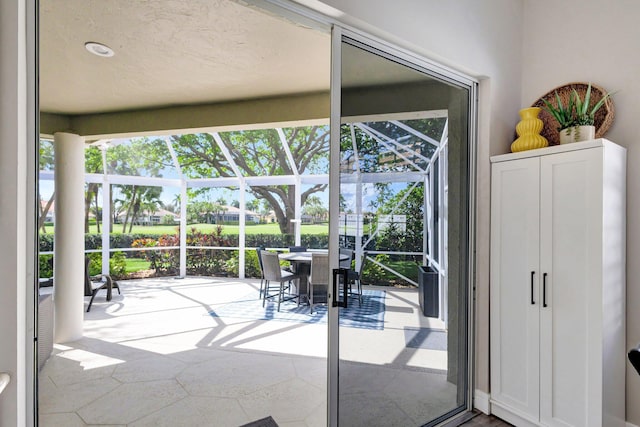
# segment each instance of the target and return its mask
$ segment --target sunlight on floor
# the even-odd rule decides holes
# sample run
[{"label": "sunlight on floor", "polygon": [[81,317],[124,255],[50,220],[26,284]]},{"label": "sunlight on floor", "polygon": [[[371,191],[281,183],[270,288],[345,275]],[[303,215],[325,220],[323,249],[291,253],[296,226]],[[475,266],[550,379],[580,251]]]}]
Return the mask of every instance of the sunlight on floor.
[{"label": "sunlight on floor", "polygon": [[[306,323],[213,316],[209,314],[254,292],[257,300],[259,282],[220,278],[195,277],[182,280],[167,278],[121,281],[123,293],[107,303],[99,294],[90,312],[85,314],[84,337],[76,342],[55,345],[54,353],[40,374],[40,424],[45,427],[102,424],[141,426],[176,425],[207,425],[236,426],[271,415],[282,426],[322,426],[326,424],[327,323]],[[420,315],[415,291],[386,289],[384,328],[379,330],[344,327],[340,328],[341,368],[349,380],[342,385],[348,411],[365,411],[373,417],[381,407],[398,413],[418,426],[430,413],[454,405],[457,388],[446,380],[447,351],[409,343],[423,328],[444,329],[443,322]],[[372,388],[386,403],[377,409],[369,406]],[[433,396],[432,403],[424,404],[425,396]]]}]

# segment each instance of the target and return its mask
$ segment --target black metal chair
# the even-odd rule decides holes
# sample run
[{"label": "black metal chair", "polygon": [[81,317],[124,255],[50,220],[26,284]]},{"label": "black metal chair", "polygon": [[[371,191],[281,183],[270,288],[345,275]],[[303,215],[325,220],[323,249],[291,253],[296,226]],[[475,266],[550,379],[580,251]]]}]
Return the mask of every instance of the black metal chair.
[{"label": "black metal chair", "polygon": [[289,252],[305,252],[307,251],[307,247],[303,246],[291,246],[287,249],[289,249]]},{"label": "black metal chair", "polygon": [[[261,255],[263,264],[265,284],[263,295],[263,308],[267,299],[277,297],[277,311],[280,311],[280,306],[282,302],[294,299],[298,299],[298,306],[300,303],[300,295],[296,293],[285,297],[285,290],[290,290],[292,281],[300,278],[297,274],[281,269],[280,264],[279,257],[277,253],[262,250]],[[272,282],[278,283],[277,287],[272,287]],[[273,290],[277,291],[274,293],[269,293]]]},{"label": "black metal chair", "polygon": [[628,356],[630,362],[635,369],[640,375],[640,344],[635,348],[633,348],[629,351]]},{"label": "black metal chair", "polygon": [[[340,267],[348,270],[348,274],[347,278],[348,284],[348,292],[349,296],[357,296],[360,307],[362,304],[362,285],[361,280],[363,267],[365,262],[367,251],[363,252],[363,256],[361,261],[359,270],[355,271],[352,267],[352,261],[354,258],[354,251],[347,248],[339,248],[341,257],[347,255],[347,259],[341,259],[339,263]],[[353,285],[355,285],[355,292],[353,289]]]},{"label": "black metal chair", "polygon": [[97,293],[102,289],[106,289],[107,293],[106,300],[111,302],[112,296],[112,290],[114,286],[120,295],[121,293],[118,283],[112,279],[109,275],[102,274],[94,276],[90,276],[89,272],[90,258],[85,257],[85,277],[84,296],[91,296],[86,312],[89,312],[94,299]]}]

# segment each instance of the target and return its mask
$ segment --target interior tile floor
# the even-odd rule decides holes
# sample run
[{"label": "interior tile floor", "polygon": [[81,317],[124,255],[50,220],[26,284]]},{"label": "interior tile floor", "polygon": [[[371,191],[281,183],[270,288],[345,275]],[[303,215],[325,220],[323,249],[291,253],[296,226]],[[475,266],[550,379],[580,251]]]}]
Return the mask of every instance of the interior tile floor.
[{"label": "interior tile floor", "polygon": [[[105,302],[103,292],[97,296],[90,313],[85,313],[84,337],[78,341],[54,345],[54,353],[39,375],[39,419],[42,427],[101,425],[124,426],[237,426],[271,415],[281,427],[326,426],[326,380],[327,324],[305,324],[275,321],[212,317],[208,312],[251,292],[258,296],[259,281],[202,277],[191,277],[186,279],[164,278],[121,281],[122,295],[115,294],[112,302]],[[440,320],[419,315],[416,290],[385,288],[387,292],[384,330],[341,328],[341,413],[354,416],[342,419],[341,425],[398,426],[420,425],[456,405],[456,387],[447,381],[447,351],[407,347],[407,331],[445,327]]]}]

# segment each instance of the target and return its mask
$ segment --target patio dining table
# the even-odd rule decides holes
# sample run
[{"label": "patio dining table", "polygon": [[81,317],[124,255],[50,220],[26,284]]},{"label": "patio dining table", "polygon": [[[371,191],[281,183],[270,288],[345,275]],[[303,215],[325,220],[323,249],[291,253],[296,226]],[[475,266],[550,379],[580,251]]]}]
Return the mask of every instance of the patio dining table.
[{"label": "patio dining table", "polygon": [[[313,251],[283,253],[279,254],[279,259],[291,262],[295,272],[301,275],[300,277],[297,290],[300,295],[304,295],[307,299],[308,291],[308,280],[313,253],[322,253],[327,254],[329,250],[311,250]],[[342,261],[348,259],[348,255],[342,254],[341,252],[339,260]]]}]

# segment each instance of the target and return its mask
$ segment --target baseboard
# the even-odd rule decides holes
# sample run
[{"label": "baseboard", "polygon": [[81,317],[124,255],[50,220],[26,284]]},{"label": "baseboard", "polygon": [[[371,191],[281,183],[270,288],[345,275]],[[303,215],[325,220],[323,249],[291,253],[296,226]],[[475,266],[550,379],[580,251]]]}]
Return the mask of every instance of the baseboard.
[{"label": "baseboard", "polygon": [[474,392],[474,408],[485,414],[489,415],[491,413],[490,400],[490,395],[480,390],[476,389]]},{"label": "baseboard", "polygon": [[626,422],[626,427],[639,427],[629,422]]}]

